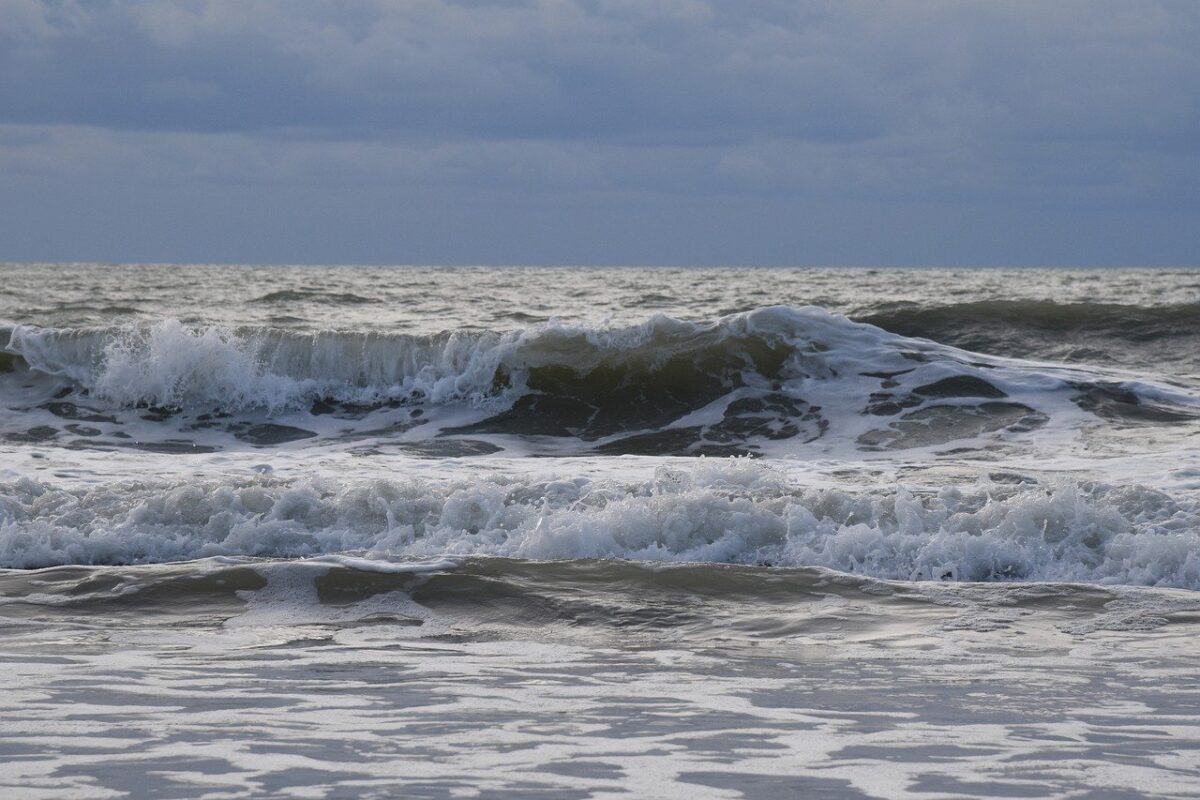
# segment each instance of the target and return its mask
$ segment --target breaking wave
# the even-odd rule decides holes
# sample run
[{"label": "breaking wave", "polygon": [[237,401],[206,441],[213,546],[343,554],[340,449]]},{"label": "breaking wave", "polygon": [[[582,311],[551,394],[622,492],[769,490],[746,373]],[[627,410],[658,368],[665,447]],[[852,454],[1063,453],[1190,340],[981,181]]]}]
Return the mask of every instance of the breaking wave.
[{"label": "breaking wave", "polygon": [[[429,429],[441,435],[506,435],[579,439],[601,454],[741,455],[783,439],[804,444],[831,434],[870,450],[905,448],[1037,429],[1056,416],[1082,411],[1122,423],[1176,423],[1200,418],[1200,401],[1187,392],[1150,385],[1127,374],[984,356],[927,340],[908,338],[814,308],[774,307],[728,316],[708,325],[657,317],[635,327],[583,328],[548,323],[509,333],[450,332],[431,336],[345,332],[299,333],[260,328],[235,330],[188,326],[176,321],[118,328],[61,330],[19,326],[10,329],[6,350],[35,372],[67,379],[77,396],[71,403],[44,404],[57,418],[109,420],[95,405],[185,410],[195,413],[330,413],[331,403],[362,410],[407,406],[413,413],[396,431],[428,423],[442,407],[455,406],[454,420]],[[16,441],[55,435],[43,425],[42,433],[15,432]],[[317,435],[298,428],[291,439]]]},{"label": "breaking wave", "polygon": [[534,480],[493,475],[482,479],[435,481],[392,478],[352,482],[324,479],[277,481],[263,478],[178,484],[127,483],[88,489],[68,489],[28,478],[0,485],[0,566],[22,568],[67,564],[156,563],[218,556],[303,557],[340,553],[387,559],[478,555],[540,560],[623,559],[646,562],[696,562],[824,568],[881,579],[949,581],[1070,581],[1200,589],[1200,506],[1144,486],[1071,482],[1013,485],[989,482],[928,492],[893,484],[873,491],[793,486],[782,471],[748,460],[703,461],[688,470],[660,467],[651,479],[630,483],[610,479]]},{"label": "breaking wave", "polygon": [[[234,411],[256,408],[277,411],[305,407],[317,399],[360,404],[418,402],[435,404],[525,400],[540,413],[586,420],[596,429],[658,426],[741,389],[779,391],[798,384],[841,383],[844,390],[857,378],[864,403],[881,388],[929,384],[945,378],[964,377],[978,389],[990,381],[990,389],[955,396],[1003,397],[1002,383],[1042,390],[1105,377],[1025,362],[998,360],[932,342],[897,335],[815,308],[769,307],[703,324],[658,317],[636,326],[593,329],[548,323],[513,332],[447,332],[432,336],[333,331],[302,333],[277,330],[187,326],[175,320],[100,329],[46,329],[18,324],[7,331],[6,351],[36,371],[68,378],[96,400],[126,408],[135,405]],[[642,414],[641,426],[604,421],[614,414]],[[1109,384],[1121,383],[1128,375],[1109,376]]]}]

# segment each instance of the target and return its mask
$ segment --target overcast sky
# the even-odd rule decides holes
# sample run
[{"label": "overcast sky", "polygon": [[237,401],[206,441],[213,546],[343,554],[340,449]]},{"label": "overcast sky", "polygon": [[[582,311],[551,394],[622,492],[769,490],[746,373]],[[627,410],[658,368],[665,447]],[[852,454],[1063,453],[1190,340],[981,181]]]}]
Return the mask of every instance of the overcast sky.
[{"label": "overcast sky", "polygon": [[851,1],[755,0],[0,0],[0,259],[213,262],[493,264],[947,264],[1200,265],[1200,3],[1195,0]]}]

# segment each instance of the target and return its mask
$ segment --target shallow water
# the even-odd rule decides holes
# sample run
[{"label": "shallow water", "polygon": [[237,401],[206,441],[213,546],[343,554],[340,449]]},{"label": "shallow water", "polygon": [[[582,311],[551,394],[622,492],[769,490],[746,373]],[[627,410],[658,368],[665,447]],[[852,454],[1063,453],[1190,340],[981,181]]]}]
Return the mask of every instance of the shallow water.
[{"label": "shallow water", "polygon": [[544,270],[5,265],[0,307],[0,624],[3,628],[0,785],[22,796],[602,796],[629,791],[639,796],[1194,796],[1200,789],[1200,655],[1194,643],[1200,612],[1200,273],[1186,271],[948,270]]}]

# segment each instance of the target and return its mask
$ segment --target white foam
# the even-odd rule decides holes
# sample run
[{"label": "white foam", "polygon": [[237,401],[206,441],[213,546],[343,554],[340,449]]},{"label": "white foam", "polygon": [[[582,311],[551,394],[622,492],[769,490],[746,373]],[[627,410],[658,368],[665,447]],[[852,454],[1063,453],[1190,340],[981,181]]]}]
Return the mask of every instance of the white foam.
[{"label": "white foam", "polygon": [[36,371],[67,377],[85,387],[94,398],[119,406],[140,404],[235,411],[256,408],[276,412],[300,406],[319,396],[349,402],[370,403],[417,394],[434,402],[479,398],[489,386],[505,347],[503,337],[450,335],[429,338],[392,335],[321,333],[309,336],[268,329],[237,331],[216,326],[190,327],[172,319],[150,325],[88,330],[62,330],[15,326],[6,349],[21,356]]},{"label": "white foam", "polygon": [[315,565],[327,569],[331,567],[339,567],[360,572],[370,572],[384,574],[412,574],[429,573],[454,569],[460,565],[460,560],[445,558],[436,559],[431,561],[401,562],[356,557],[339,554],[332,554],[312,558],[293,563],[305,565]]},{"label": "white foam", "polygon": [[154,562],[224,555],[301,557],[340,553],[380,560],[481,554],[538,559],[611,558],[817,566],[888,579],[961,581],[1011,579],[1200,588],[1200,503],[1190,495],[1174,496],[1138,485],[1081,484],[1067,479],[1045,486],[977,485],[919,492],[894,484],[867,491],[793,485],[781,471],[751,461],[708,461],[683,469],[661,468],[648,480],[587,479],[547,481],[493,475],[471,480],[311,478],[288,483],[262,478],[174,484],[122,484],[70,490],[28,478],[0,485],[0,564],[15,568],[69,563]]},{"label": "white foam", "polygon": [[440,634],[446,630],[446,623],[433,617],[428,610],[413,601],[406,591],[398,590],[380,593],[350,605],[331,605],[320,602],[315,579],[338,567],[386,573],[423,575],[454,568],[457,563],[446,559],[427,562],[392,563],[375,560],[337,556],[281,562],[276,561],[257,564],[253,568],[268,581],[262,589],[238,591],[239,596],[246,602],[245,611],[225,621],[225,626],[233,628],[291,627],[299,625],[321,625],[340,624],[381,614],[420,623],[420,630],[401,628],[391,630],[391,634],[415,637]]}]

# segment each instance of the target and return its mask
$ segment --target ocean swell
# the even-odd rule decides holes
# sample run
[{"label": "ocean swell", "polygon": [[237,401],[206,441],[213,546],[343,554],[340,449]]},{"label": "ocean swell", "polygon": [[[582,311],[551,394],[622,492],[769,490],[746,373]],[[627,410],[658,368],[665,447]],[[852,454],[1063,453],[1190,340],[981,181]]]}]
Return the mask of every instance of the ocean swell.
[{"label": "ocean swell", "polygon": [[854,315],[855,319],[906,337],[921,337],[973,351],[1018,358],[1037,358],[1087,363],[1114,363],[1136,368],[1145,363],[1148,352],[1157,360],[1176,363],[1177,370],[1195,372],[1200,366],[1200,303],[1179,303],[1151,306],[1104,303],[1063,302],[1027,300],[984,300],[946,304],[891,303],[874,306]]}]

